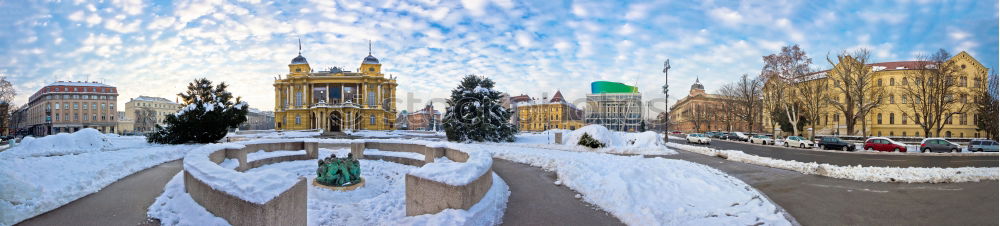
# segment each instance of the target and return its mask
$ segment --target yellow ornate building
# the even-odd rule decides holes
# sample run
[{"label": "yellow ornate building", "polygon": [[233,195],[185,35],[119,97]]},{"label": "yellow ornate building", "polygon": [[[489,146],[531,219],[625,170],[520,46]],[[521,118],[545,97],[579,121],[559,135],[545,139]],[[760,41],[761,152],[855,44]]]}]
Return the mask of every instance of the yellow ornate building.
[{"label": "yellow ornate building", "polygon": [[363,59],[357,72],[347,71],[337,67],[332,67],[325,71],[314,72],[301,52],[288,64],[289,72],[285,78],[277,78],[274,83],[275,93],[275,129],[282,130],[322,129],[326,131],[361,130],[392,130],[395,122],[396,108],[394,100],[397,84],[394,77],[386,77],[381,71],[381,63],[371,53]]},{"label": "yellow ornate building", "polygon": [[[903,95],[905,86],[909,81],[903,78],[910,74],[925,70],[921,65],[928,65],[928,62],[918,61],[902,61],[867,64],[868,70],[873,70],[873,78],[875,85],[885,89],[885,98],[880,105],[865,116],[866,124],[864,130],[871,136],[908,137],[924,137],[923,131],[920,126],[912,121],[916,114],[907,108],[906,103],[914,100]],[[967,94],[956,97],[964,101],[969,106],[963,110],[955,109],[951,120],[946,120],[940,134],[934,134],[930,137],[945,137],[960,138],[983,137],[982,131],[978,131],[973,121],[976,113],[971,105],[973,98]],[[987,68],[967,53],[962,51],[947,61],[958,66],[960,75],[956,80],[960,92],[967,92],[976,87],[987,85]],[[818,122],[816,122],[815,135],[862,135],[862,122],[858,121],[855,126],[855,134],[847,134],[847,129],[845,123],[846,118],[832,105],[827,104],[820,112]],[[840,101],[846,98],[828,79],[832,76],[838,76],[827,71],[818,74],[817,78],[803,83],[804,84],[820,82],[830,97]],[[765,121],[764,126],[770,127],[771,122]],[[806,131],[799,131],[805,136],[809,136]]]},{"label": "yellow ornate building", "polygon": [[571,104],[566,102],[558,90],[551,100],[538,102],[534,101],[526,101],[517,103],[520,131],[543,131],[549,129],[566,129],[573,130],[584,126],[583,119],[583,111]]}]

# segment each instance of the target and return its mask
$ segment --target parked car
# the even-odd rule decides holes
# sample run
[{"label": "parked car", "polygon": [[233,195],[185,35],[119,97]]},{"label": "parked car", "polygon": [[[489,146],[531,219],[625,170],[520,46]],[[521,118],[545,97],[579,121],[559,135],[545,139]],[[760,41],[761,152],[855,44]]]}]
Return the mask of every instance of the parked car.
[{"label": "parked car", "polygon": [[774,139],[769,135],[757,135],[750,138],[750,143],[755,144],[774,145],[775,143]]},{"label": "parked car", "polygon": [[905,144],[897,142],[885,137],[873,137],[867,139],[864,144],[863,149],[870,151],[874,150],[877,151],[883,151],[890,152],[888,151],[899,152],[904,152],[907,150]]},{"label": "parked car", "polygon": [[835,137],[822,137],[817,145],[821,149],[825,150],[829,149],[847,151],[855,151],[855,145],[852,143],[844,141],[842,139]]},{"label": "parked car", "polygon": [[970,142],[968,146],[968,150],[974,152],[985,152],[983,151],[992,152],[998,152],[998,143],[999,142],[990,140],[982,139],[977,139],[970,141]]},{"label": "parked car", "polygon": [[711,140],[712,139],[707,136],[703,134],[694,133],[696,134],[688,134],[686,137],[687,143],[710,144]]},{"label": "parked car", "polygon": [[941,138],[926,138],[921,141],[920,150],[925,153],[934,152],[960,152],[961,148],[960,145],[951,142]]},{"label": "parked car", "polygon": [[727,132],[716,132],[712,138],[719,139],[727,139],[725,138],[729,135],[728,134]]},{"label": "parked car", "polygon": [[787,147],[812,148],[813,144],[813,142],[805,138],[797,136],[789,136],[784,139],[784,146]]},{"label": "parked car", "polygon": [[733,133],[728,133],[726,137],[727,140],[738,141],[748,141],[749,139],[750,138],[746,135],[740,132],[731,132]]}]

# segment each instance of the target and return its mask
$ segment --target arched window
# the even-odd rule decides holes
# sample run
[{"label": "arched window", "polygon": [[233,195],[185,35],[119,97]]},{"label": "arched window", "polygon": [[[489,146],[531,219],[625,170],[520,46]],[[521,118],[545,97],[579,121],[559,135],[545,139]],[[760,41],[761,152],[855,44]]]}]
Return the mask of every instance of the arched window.
[{"label": "arched window", "polygon": [[950,138],[952,135],[951,131],[946,131],[946,133],[945,137]]},{"label": "arched window", "polygon": [[890,78],[889,82],[889,86],[893,86],[895,85],[895,81],[894,78]]},{"label": "arched window", "polygon": [[882,79],[878,79],[877,81],[877,85],[879,86],[883,86],[883,82],[882,82],[883,80]]},{"label": "arched window", "polygon": [[370,116],[370,125],[375,125],[375,117],[372,113]]},{"label": "arched window", "polygon": [[883,118],[881,113],[880,112],[877,116],[877,122],[878,124],[882,124],[883,122],[882,118]]},{"label": "arched window", "polygon": [[905,137],[907,136],[907,132],[903,131],[905,132],[902,132],[902,136]]},{"label": "arched window", "polygon": [[903,113],[901,121],[901,124],[906,125],[908,120],[908,118],[907,120],[908,115],[907,113]]},{"label": "arched window", "polygon": [[298,114],[296,114],[295,119],[295,123],[296,125],[300,125],[301,123],[301,116]]},{"label": "arched window", "polygon": [[894,124],[894,120],[895,118],[894,113],[890,113],[889,118],[889,122],[890,126],[892,124]]},{"label": "arched window", "polygon": [[904,78],[901,78],[901,84],[904,86],[908,85],[908,79],[907,81],[906,77],[902,77]]},{"label": "arched window", "polygon": [[895,104],[895,100],[894,95],[891,95],[890,93],[889,100],[890,104]]}]

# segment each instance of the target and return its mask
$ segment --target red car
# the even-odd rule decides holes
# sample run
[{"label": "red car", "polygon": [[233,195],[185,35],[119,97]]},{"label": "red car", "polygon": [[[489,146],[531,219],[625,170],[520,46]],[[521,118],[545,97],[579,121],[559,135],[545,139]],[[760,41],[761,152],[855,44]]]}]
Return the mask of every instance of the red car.
[{"label": "red car", "polygon": [[863,149],[869,151],[876,150],[874,151],[897,152],[906,152],[906,148],[904,144],[892,140],[888,138],[882,137],[874,137],[868,139],[865,141]]}]

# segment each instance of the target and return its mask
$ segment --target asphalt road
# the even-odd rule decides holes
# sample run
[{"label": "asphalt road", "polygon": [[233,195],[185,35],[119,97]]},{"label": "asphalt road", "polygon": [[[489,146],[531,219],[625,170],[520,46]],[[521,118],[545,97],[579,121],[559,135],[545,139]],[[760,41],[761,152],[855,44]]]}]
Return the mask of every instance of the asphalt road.
[{"label": "asphalt road", "polygon": [[1000,184],[995,180],[978,182],[933,184],[917,183],[882,183],[864,182],[803,174],[796,172],[730,161],[714,157],[678,150],[679,154],[664,156],[646,156],[686,160],[706,165],[720,170],[743,181],[760,191],[794,217],[797,222],[803,225],[996,225],[1000,218],[997,214],[999,210],[997,204]]},{"label": "asphalt road", "polygon": [[[823,151],[816,149],[787,148],[776,145],[763,145],[732,141],[718,140],[712,140],[710,147],[721,150],[739,150],[749,154],[778,159],[808,162],[826,163],[840,166],[852,165],[892,167],[999,167],[998,156],[971,155],[967,156],[951,156],[915,153],[866,153],[846,152],[829,150]],[[683,142],[683,140],[670,140],[674,142]]]}]

